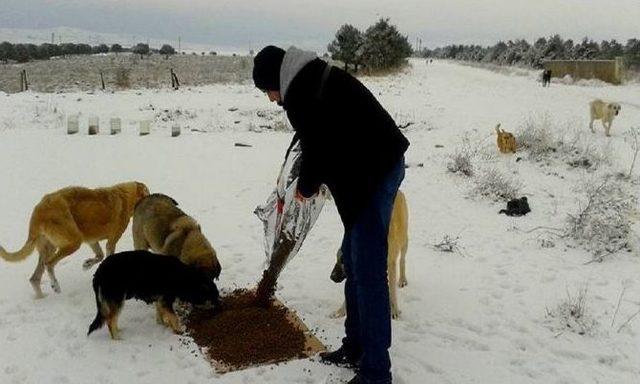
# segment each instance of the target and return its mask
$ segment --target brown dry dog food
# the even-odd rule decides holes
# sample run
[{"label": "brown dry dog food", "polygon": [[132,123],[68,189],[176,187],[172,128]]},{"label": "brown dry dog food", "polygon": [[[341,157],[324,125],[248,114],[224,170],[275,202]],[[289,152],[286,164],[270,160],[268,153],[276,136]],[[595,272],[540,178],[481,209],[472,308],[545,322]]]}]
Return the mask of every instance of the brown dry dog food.
[{"label": "brown dry dog food", "polygon": [[306,339],[304,331],[294,325],[289,319],[286,307],[271,304],[267,306],[257,306],[255,293],[245,290],[235,290],[229,295],[221,298],[222,312],[213,313],[212,310],[194,309],[185,316],[184,322],[187,327],[187,332],[201,348],[206,347],[206,353],[210,359],[232,369],[268,363],[280,362],[307,356],[305,352]]}]

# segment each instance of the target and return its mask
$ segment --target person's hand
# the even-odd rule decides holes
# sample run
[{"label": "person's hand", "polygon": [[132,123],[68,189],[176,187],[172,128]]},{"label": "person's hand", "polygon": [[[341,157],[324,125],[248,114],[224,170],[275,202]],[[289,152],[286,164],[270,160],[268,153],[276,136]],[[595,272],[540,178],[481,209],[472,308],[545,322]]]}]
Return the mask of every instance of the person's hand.
[{"label": "person's hand", "polygon": [[299,202],[302,203],[306,202],[307,198],[302,195],[298,189],[296,189],[294,198]]}]

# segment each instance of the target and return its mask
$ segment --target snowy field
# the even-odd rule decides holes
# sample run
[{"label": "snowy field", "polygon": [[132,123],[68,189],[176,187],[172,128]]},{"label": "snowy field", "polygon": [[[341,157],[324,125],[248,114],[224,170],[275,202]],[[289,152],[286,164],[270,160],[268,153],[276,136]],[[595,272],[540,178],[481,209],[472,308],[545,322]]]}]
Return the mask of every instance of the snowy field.
[{"label": "snowy field", "polygon": [[[640,308],[640,266],[637,215],[633,217],[632,252],[622,251],[591,264],[592,254],[584,248],[536,227],[564,228],[566,216],[585,204],[583,183],[596,183],[603,175],[628,170],[633,152],[624,132],[640,125],[640,86],[577,86],[556,84],[544,89],[530,76],[511,76],[445,62],[426,65],[419,59],[406,72],[392,77],[363,79],[400,124],[413,123],[404,131],[411,142],[406,162],[425,166],[408,168],[403,186],[410,209],[410,241],[407,265],[409,286],[398,291],[401,319],[393,322],[392,364],[395,383],[640,383],[640,316],[632,317]],[[0,95],[0,244],[9,250],[19,249],[26,238],[29,214],[42,195],[68,185],[105,186],[128,180],[144,181],[152,191],[172,195],[198,221],[216,249],[223,268],[219,288],[254,287],[264,266],[261,222],[251,213],[270,193],[292,133],[285,131],[283,114],[249,83],[141,92]],[[129,300],[120,318],[124,341],[113,342],[104,328],[87,338],[86,331],[95,314],[90,272],[82,271],[82,261],[91,255],[87,245],[57,265],[62,294],[53,293],[44,277],[45,299],[35,300],[28,279],[36,265],[36,254],[18,265],[0,261],[0,384],[11,383],[340,383],[351,378],[351,371],[303,360],[217,376],[194,347],[155,323],[153,307]],[[329,203],[299,254],[281,275],[277,296],[293,308],[330,348],[338,347],[343,333],[342,320],[328,317],[342,302],[342,288],[329,280],[342,228],[334,205]],[[494,127],[500,121],[504,129],[515,133],[528,119],[535,121],[545,116],[557,136],[580,134],[589,149],[607,156],[595,170],[570,167],[559,158],[536,164],[525,152],[513,156],[496,154]],[[487,169],[497,169],[522,183],[521,194],[528,197],[532,213],[516,219],[496,214],[505,204],[469,193]],[[620,102],[623,111],[613,123],[612,138],[606,138],[598,121],[596,135],[588,131],[588,101],[597,97]],[[474,159],[478,177],[469,178],[447,172],[448,157],[459,149],[465,137],[478,154]],[[586,289],[583,321],[587,329],[582,335],[557,308]],[[65,115],[81,113],[82,134],[65,135]],[[457,239],[458,252],[440,252],[432,246],[447,236]],[[101,117],[101,135],[86,136],[86,120],[92,114]],[[123,134],[110,137],[107,123],[110,116],[123,118]],[[155,120],[152,135],[141,137],[136,134],[138,120]],[[132,249],[130,231],[118,243],[118,250]],[[183,127],[183,135],[171,139],[169,129],[176,122]],[[625,189],[637,190],[638,167]],[[234,147],[235,142],[250,144],[250,148]]]}]

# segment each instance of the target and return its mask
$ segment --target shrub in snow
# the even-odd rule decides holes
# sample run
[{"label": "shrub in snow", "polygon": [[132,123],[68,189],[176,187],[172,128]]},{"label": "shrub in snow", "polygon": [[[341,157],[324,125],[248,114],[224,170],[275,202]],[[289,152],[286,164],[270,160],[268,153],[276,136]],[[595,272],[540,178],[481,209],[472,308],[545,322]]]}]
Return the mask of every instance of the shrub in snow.
[{"label": "shrub in snow", "polygon": [[539,116],[532,116],[526,119],[519,129],[516,132],[516,141],[518,144],[518,148],[527,151],[529,158],[537,161],[542,159],[555,152],[557,144],[554,140],[552,133],[552,123],[547,113]]},{"label": "shrub in snow", "polygon": [[458,242],[460,238],[459,236],[453,237],[449,235],[444,235],[443,239],[439,242],[432,245],[434,249],[435,249],[441,252],[456,253],[460,253],[462,249]]},{"label": "shrub in snow", "polygon": [[471,148],[470,141],[467,135],[463,139],[463,144],[453,153],[449,155],[449,160],[446,165],[448,171],[452,173],[464,175],[470,177],[474,175],[474,168],[472,162],[472,160],[476,154]]},{"label": "shrub in snow", "polygon": [[465,151],[461,151],[450,155],[450,159],[447,165],[447,170],[453,173],[458,173],[467,176],[473,176],[474,170],[471,160],[471,154]]},{"label": "shrub in snow", "polygon": [[596,261],[602,261],[604,257],[624,249],[630,250],[632,218],[637,202],[637,198],[627,190],[622,182],[611,177],[607,177],[599,182],[588,182],[579,189],[585,192],[577,212],[568,215],[566,221],[565,235],[590,252]]},{"label": "shrub in snow", "polygon": [[547,309],[547,317],[552,320],[550,324],[553,330],[561,333],[567,331],[583,335],[594,335],[598,323],[589,312],[587,307],[588,285],[584,285],[575,295],[567,290],[567,296],[552,310]]},{"label": "shrub in snow", "polygon": [[115,73],[115,82],[118,87],[121,88],[125,89],[130,87],[130,75],[129,77],[130,70],[124,67],[124,66],[120,66],[116,68]]},{"label": "shrub in snow", "polygon": [[474,180],[475,184],[472,190],[472,195],[478,195],[489,198],[495,201],[507,201],[518,197],[522,184],[521,182],[509,176],[494,168],[487,169],[478,177]]},{"label": "shrub in snow", "polygon": [[569,135],[558,140],[557,145],[558,156],[567,164],[574,168],[581,168],[593,171],[599,168],[603,165],[609,165],[611,162],[611,149],[607,142],[604,146],[594,142],[591,133],[579,128],[572,131]]}]

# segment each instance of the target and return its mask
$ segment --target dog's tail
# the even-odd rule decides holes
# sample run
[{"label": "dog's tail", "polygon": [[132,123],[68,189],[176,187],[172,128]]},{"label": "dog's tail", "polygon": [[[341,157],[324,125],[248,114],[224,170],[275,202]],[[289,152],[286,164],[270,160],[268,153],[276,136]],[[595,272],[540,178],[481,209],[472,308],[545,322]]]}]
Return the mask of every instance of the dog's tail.
[{"label": "dog's tail", "polygon": [[4,248],[0,246],[0,257],[7,261],[12,262],[18,262],[23,260],[27,258],[34,250],[38,236],[39,236],[34,225],[34,221],[32,217],[29,229],[29,234],[27,240],[21,249],[15,252],[7,252]]},{"label": "dog's tail", "polygon": [[93,284],[96,300],[97,314],[93,321],[90,325],[88,330],[87,335],[88,336],[94,331],[100,328],[104,325],[104,318],[102,314],[101,307],[102,307],[101,302],[101,297],[100,290],[94,278]]}]

